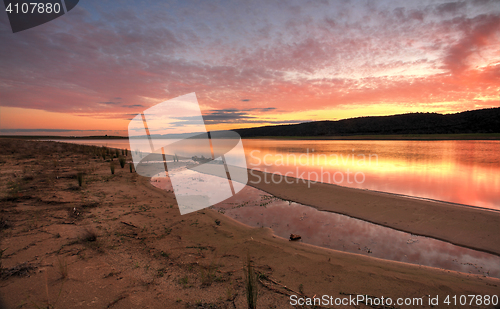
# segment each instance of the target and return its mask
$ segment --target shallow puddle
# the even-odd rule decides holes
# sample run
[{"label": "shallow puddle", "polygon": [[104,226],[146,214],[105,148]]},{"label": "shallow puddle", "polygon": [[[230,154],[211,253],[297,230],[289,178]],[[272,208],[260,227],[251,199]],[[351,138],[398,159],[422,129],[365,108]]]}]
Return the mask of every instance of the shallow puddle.
[{"label": "shallow puddle", "polygon": [[[276,235],[288,239],[291,233],[301,235],[301,241],[309,244],[341,251],[361,254],[383,259],[409,263],[468,273],[500,278],[500,257],[495,255],[482,252],[458,246],[442,241],[426,237],[414,235],[339,214],[316,210],[315,208],[292,202],[282,200],[255,188],[247,186],[233,197],[211,207],[216,210],[244,224],[254,227],[270,227]],[[151,179],[153,185],[166,190],[172,190],[169,178],[161,177],[155,177]]]}]

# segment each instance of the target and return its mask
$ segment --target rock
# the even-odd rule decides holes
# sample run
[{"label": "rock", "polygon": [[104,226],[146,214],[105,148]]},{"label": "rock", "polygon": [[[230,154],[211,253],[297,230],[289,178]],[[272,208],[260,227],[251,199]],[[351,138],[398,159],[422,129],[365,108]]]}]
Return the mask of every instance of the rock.
[{"label": "rock", "polygon": [[301,236],[297,234],[292,234],[294,233],[290,234],[290,241],[293,241],[301,239]]}]

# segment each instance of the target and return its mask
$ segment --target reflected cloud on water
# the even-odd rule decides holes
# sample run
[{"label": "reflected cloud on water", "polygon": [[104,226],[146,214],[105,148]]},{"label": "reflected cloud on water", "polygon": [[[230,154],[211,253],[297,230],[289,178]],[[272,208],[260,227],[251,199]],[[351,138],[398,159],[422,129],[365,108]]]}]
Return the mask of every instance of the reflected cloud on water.
[{"label": "reflected cloud on water", "polygon": [[[211,208],[249,226],[271,228],[276,236],[288,239],[291,233],[302,235],[302,241],[309,244],[326,248],[365,255],[378,258],[474,274],[500,278],[500,257],[498,256],[458,246],[442,241],[426,237],[414,235],[335,213],[320,211],[314,208],[293,202],[282,200],[255,188],[246,185],[239,193],[225,201],[215,205]],[[171,190],[171,185],[169,179],[165,177],[153,177],[152,184],[164,190]]]}]

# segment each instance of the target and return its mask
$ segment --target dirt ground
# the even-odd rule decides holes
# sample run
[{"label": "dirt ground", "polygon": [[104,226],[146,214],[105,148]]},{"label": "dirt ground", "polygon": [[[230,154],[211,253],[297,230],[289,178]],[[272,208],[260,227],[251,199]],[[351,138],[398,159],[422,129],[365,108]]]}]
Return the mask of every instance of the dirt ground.
[{"label": "dirt ground", "polygon": [[[500,280],[496,279],[382,260],[365,256],[319,248],[273,236],[271,229],[247,227],[215,211],[208,209],[180,216],[173,192],[163,191],[152,186],[149,179],[129,171],[130,156],[111,150],[103,157],[101,148],[43,141],[0,139],[0,192],[1,267],[0,294],[6,308],[248,308],[246,292],[248,256],[256,272],[257,308],[292,308],[289,296],[310,297],[328,295],[334,298],[346,298],[357,295],[390,298],[422,297],[423,305],[415,308],[428,308],[429,295],[443,300],[447,295],[500,295]],[[127,160],[123,169],[117,158],[110,159],[117,154]],[[383,308],[358,304],[342,308]],[[411,308],[407,306],[393,305],[384,308]],[[111,173],[112,163],[116,170]],[[486,308],[494,306],[473,306]]]}]

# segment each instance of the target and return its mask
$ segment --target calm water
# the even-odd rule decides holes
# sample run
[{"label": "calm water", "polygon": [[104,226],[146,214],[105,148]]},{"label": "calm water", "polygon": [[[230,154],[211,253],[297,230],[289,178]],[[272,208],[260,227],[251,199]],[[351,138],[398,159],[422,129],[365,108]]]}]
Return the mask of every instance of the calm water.
[{"label": "calm water", "polygon": [[[268,140],[245,140],[244,144],[249,167],[270,172],[293,175],[312,180],[318,179],[323,182],[335,183],[339,185],[393,193],[470,205],[500,210],[500,141],[290,141]],[[351,179],[346,179],[349,173]]]},{"label": "calm water", "polygon": [[[313,180],[317,180],[349,187],[353,187],[438,200],[500,210],[500,141],[320,141],[243,139],[248,168]],[[82,144],[103,145],[120,148],[129,148],[128,139],[120,140],[64,140]]]}]

